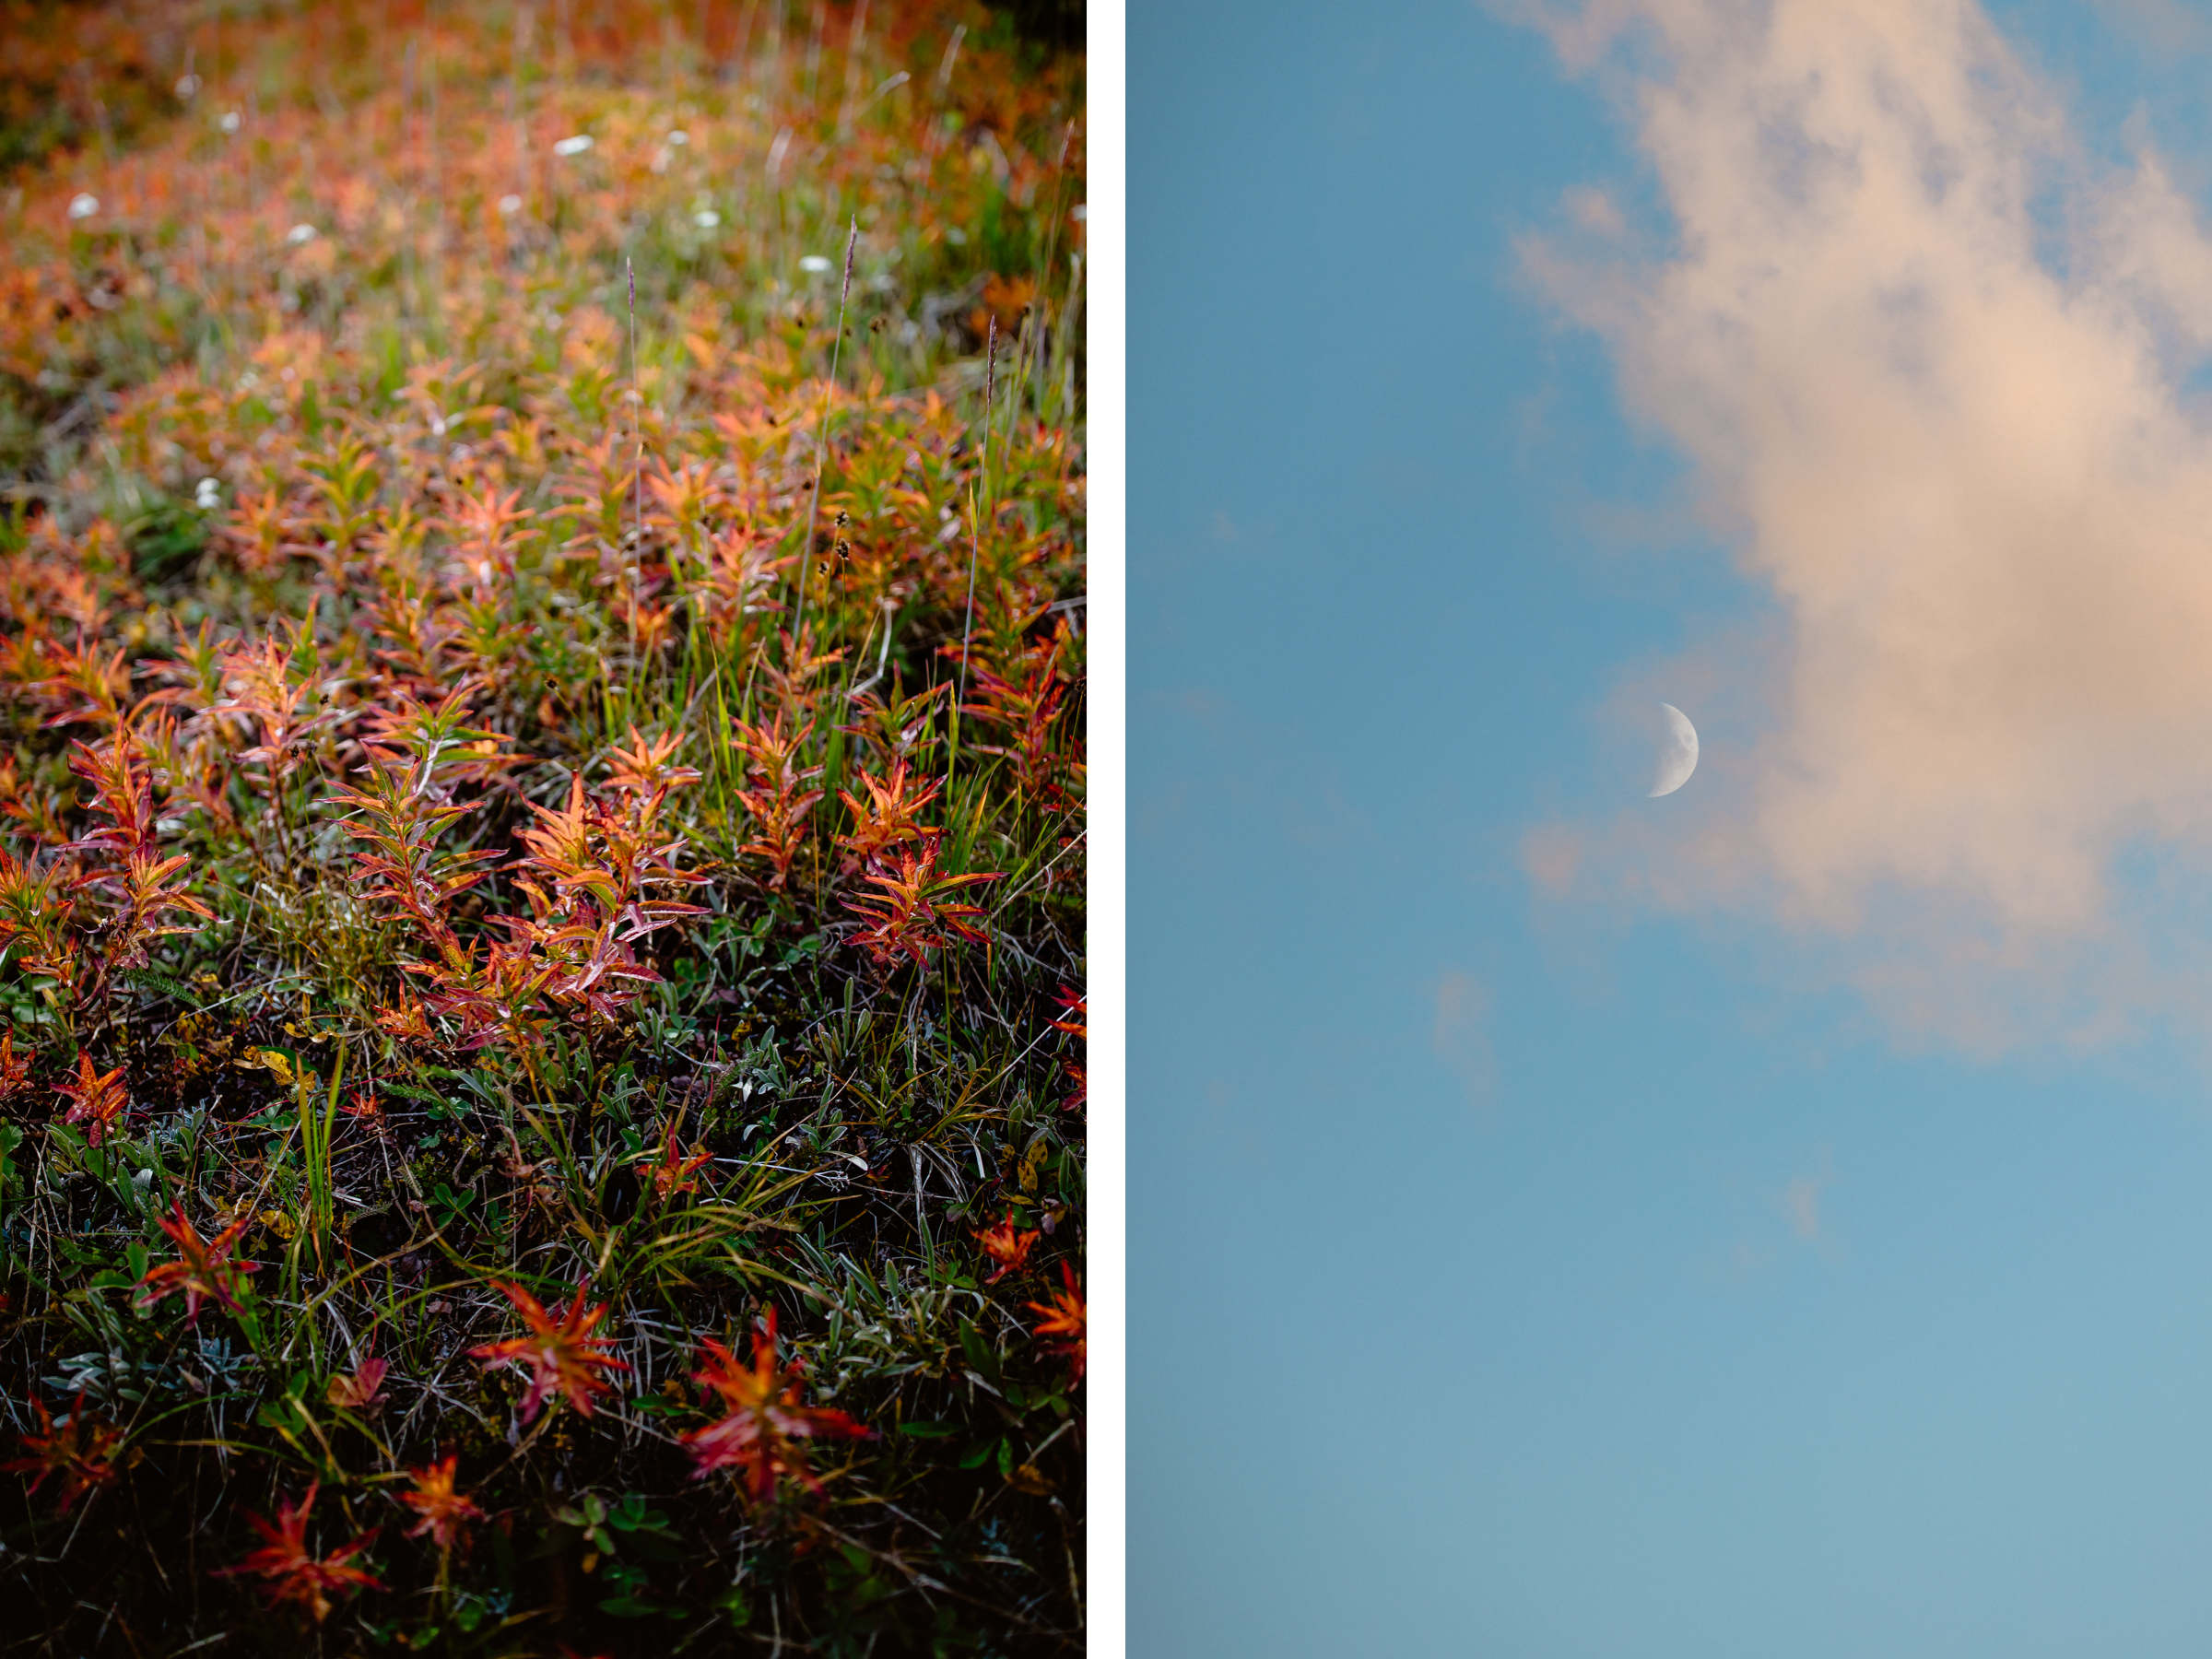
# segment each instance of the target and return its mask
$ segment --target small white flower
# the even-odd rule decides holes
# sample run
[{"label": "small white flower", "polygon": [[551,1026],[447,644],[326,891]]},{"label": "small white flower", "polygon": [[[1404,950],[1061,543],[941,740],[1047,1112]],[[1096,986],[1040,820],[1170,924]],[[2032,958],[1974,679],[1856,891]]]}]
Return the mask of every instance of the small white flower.
[{"label": "small white flower", "polygon": [[220,488],[218,480],[213,477],[204,477],[198,481],[195,491],[195,506],[203,511],[212,511],[220,505]]},{"label": "small white flower", "polygon": [[711,229],[719,226],[721,220],[719,212],[710,207],[697,209],[692,216],[694,224],[699,228],[704,229]]},{"label": "small white flower", "polygon": [[800,259],[799,264],[802,270],[811,274],[818,275],[828,273],[832,267],[832,262],[827,257],[817,254],[808,254]]},{"label": "small white flower", "polygon": [[175,84],[174,91],[180,100],[189,100],[198,90],[201,84],[200,78],[194,74],[185,74]]},{"label": "small white flower", "polygon": [[240,130],[241,115],[236,111],[230,111],[223,114],[218,124],[221,131],[228,135],[234,135]]},{"label": "small white flower", "polygon": [[968,240],[967,232],[961,228],[957,226],[948,226],[945,231],[946,241],[957,246],[965,245]]},{"label": "small white flower", "polygon": [[79,193],[70,201],[67,211],[69,218],[74,220],[80,220],[93,216],[100,209],[98,198],[88,193]]},{"label": "small white flower", "polygon": [[502,216],[512,216],[520,212],[523,206],[523,200],[519,194],[511,194],[501,196],[498,203],[498,209]]},{"label": "small white flower", "polygon": [[1078,221],[1087,221],[1087,204],[1077,204],[1072,210],[1072,218]]},{"label": "small white flower", "polygon": [[564,138],[555,143],[552,147],[555,155],[565,158],[585,153],[594,147],[594,139],[589,134],[580,134]]},{"label": "small white flower", "polygon": [[665,142],[670,146],[680,147],[688,143],[688,134],[683,129],[673,129],[666,135]]},{"label": "small white flower", "polygon": [[295,246],[302,245],[314,240],[319,232],[313,225],[302,222],[295,225],[288,233],[286,239],[288,244]]}]

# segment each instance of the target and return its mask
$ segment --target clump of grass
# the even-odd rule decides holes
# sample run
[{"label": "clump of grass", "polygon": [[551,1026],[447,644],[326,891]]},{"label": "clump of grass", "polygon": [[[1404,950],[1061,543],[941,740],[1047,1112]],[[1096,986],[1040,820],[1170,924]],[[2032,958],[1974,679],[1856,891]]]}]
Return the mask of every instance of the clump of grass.
[{"label": "clump of grass", "polygon": [[412,6],[403,3],[139,27],[100,6],[44,17],[64,45],[117,39],[132,86],[179,87],[90,147],[68,120],[39,127],[0,203],[0,1648],[43,1652],[429,1648],[456,1653],[1059,1651],[1082,1637],[1082,470],[1079,59],[1041,59],[982,10],[738,8]]}]

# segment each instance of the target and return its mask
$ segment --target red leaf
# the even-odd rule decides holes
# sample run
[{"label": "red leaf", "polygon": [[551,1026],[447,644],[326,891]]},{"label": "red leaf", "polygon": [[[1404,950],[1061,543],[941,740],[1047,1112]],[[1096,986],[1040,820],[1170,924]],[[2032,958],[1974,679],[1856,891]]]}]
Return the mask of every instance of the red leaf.
[{"label": "red leaf", "polygon": [[521,1421],[531,1422],[556,1389],[582,1416],[593,1415],[592,1395],[609,1392],[608,1385],[594,1374],[594,1370],[629,1371],[632,1367],[606,1351],[613,1347],[611,1340],[589,1335],[608,1312],[605,1305],[587,1308],[588,1282],[580,1288],[559,1313],[550,1313],[520,1285],[496,1279],[491,1282],[512,1302],[529,1327],[529,1335],[471,1348],[470,1356],[491,1364],[516,1363],[529,1367],[532,1380],[521,1406]]}]

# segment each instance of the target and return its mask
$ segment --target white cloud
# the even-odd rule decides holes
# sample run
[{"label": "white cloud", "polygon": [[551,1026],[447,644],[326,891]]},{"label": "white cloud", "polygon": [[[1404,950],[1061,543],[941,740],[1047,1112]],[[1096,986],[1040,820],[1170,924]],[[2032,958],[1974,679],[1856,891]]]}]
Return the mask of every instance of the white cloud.
[{"label": "white cloud", "polygon": [[[1770,649],[1731,661],[1717,643],[1692,665],[1716,683],[1710,749],[1677,813],[1538,829],[1526,846],[1532,871],[1555,890],[1597,883],[1670,907],[1778,922],[1823,949],[1903,1027],[1985,1049],[2046,1034],[2101,1041],[2140,1014],[2212,988],[2212,959],[2183,918],[2212,866],[2212,428],[2181,382],[2212,347],[2212,238],[2152,148],[2117,175],[2094,168],[2060,108],[1975,5],[1955,0],[1594,0],[1540,18],[1571,70],[1595,72],[1621,98],[1674,226],[1639,238],[1599,189],[1572,192],[1554,230],[1523,241],[1524,270],[1559,313],[1608,341],[1632,412],[1689,457],[1701,508],[1784,618]],[[2154,895],[2119,870],[2138,853],[2180,886]]]}]

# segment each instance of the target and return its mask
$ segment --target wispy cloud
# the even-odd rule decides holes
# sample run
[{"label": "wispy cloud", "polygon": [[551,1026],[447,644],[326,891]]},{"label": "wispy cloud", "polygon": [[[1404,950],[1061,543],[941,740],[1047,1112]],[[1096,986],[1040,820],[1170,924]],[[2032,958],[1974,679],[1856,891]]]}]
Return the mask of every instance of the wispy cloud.
[{"label": "wispy cloud", "polygon": [[1489,994],[1483,983],[1465,972],[1453,971],[1443,974],[1435,990],[1431,1043],[1434,1053],[1460,1082],[1471,1105],[1487,1104],[1494,1087],[1494,1058],[1488,1031]]},{"label": "wispy cloud", "polygon": [[2194,999],[2212,982],[2195,916],[2212,863],[2212,421],[2184,383],[2212,351],[2212,238],[2148,143],[2118,172],[2096,166],[2059,105],[1976,6],[1951,0],[1594,0],[1537,14],[1571,72],[1596,74],[1621,101],[1674,224],[1641,233],[1595,184],[1570,194],[1553,228],[1522,242],[1523,269],[1552,306],[1609,342],[1632,411],[1692,460],[1700,505],[1784,618],[1771,651],[1699,664],[1715,683],[1705,762],[1678,811],[1533,832],[1528,865],[1552,888],[1595,883],[1667,906],[1771,919],[1825,947],[1886,1012],[1927,1035],[1991,1049],[2039,1033],[2098,1041],[2176,990]]},{"label": "wispy cloud", "polygon": [[1818,1243],[1822,1238],[1821,1197],[1830,1178],[1825,1154],[1818,1173],[1794,1176],[1785,1184],[1781,1195],[1782,1208],[1794,1235],[1804,1243]]}]

